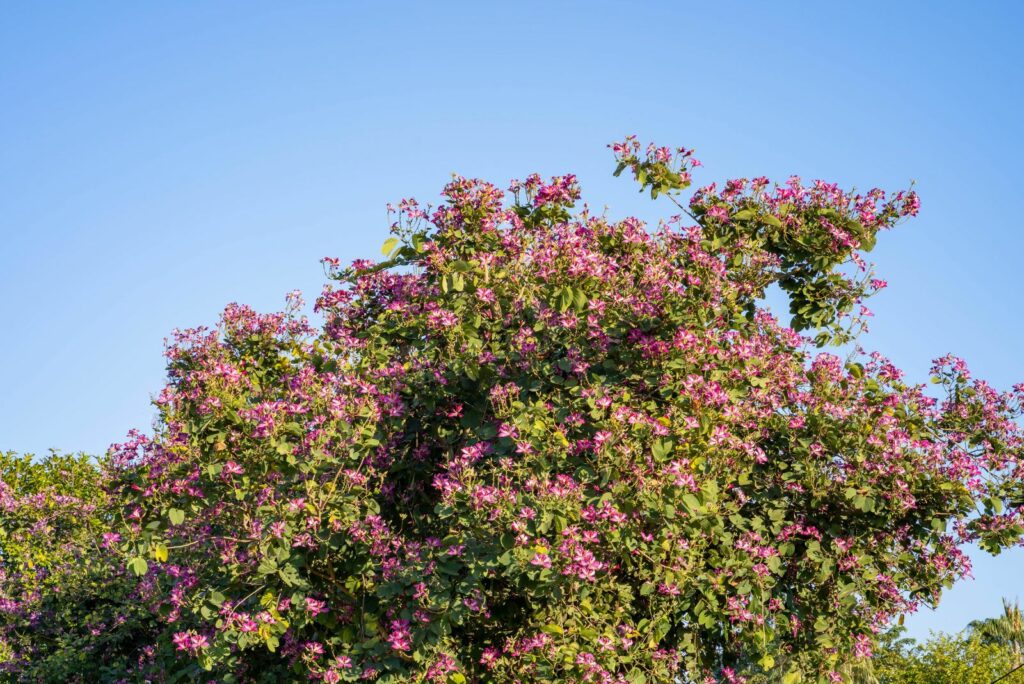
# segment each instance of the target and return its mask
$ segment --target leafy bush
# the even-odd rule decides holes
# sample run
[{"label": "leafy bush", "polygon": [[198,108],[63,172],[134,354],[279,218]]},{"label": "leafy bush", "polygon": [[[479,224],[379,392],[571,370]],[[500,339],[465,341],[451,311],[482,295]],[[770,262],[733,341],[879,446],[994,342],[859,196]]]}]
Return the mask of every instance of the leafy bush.
[{"label": "leafy bush", "polygon": [[[999,394],[951,356],[935,362],[934,379],[946,396],[935,400],[880,355],[854,350],[846,360],[812,347],[851,343],[863,328],[863,300],[883,286],[862,260],[878,234],[919,209],[914,192],[853,194],[830,184],[739,179],[698,189],[686,205],[678,199],[697,164],[689,150],[648,147],[629,139],[614,146],[617,161],[655,197],[666,194],[676,207],[658,229],[573,208],[581,195],[573,175],[513,183],[508,195],[484,181],[454,178],[436,210],[406,199],[397,208],[383,263],[324,261],[332,280],[315,303],[323,326],[309,324],[296,294],[285,312],[266,315],[231,304],[216,328],[179,331],[167,348],[169,384],[158,397],[159,425],[152,437],[137,433],[111,450],[112,547],[137,580],[130,591],[150,622],[128,627],[138,642],[122,677],[157,681],[600,682],[741,681],[741,672],[784,670],[782,681],[839,680],[841,664],[870,655],[875,634],[895,616],[937,597],[969,567],[959,547],[975,540],[993,552],[1022,539],[1021,441],[1016,423],[1024,388]],[[788,295],[793,317],[787,329],[762,307],[764,293],[775,285]]]},{"label": "leafy bush", "polygon": [[97,681],[114,678],[129,666],[128,657],[148,641],[142,638],[149,615],[136,594],[137,580],[124,569],[122,557],[110,546],[118,540],[111,502],[105,490],[102,466],[86,456],[53,454],[40,460],[7,452],[0,454],[0,676],[19,681]]}]

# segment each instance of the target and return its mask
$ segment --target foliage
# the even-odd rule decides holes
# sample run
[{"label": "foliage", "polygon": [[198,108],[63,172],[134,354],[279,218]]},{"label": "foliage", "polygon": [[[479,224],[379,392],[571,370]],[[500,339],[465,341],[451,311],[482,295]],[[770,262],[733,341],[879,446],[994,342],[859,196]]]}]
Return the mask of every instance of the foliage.
[{"label": "foliage", "polygon": [[6,453],[0,454],[0,678],[17,675],[23,681],[94,682],[127,669],[126,655],[136,651],[146,612],[134,594],[136,582],[123,570],[121,558],[109,548],[118,536],[112,532],[111,508],[100,466],[87,456],[54,454],[42,459]]},{"label": "foliage", "polygon": [[[970,628],[958,634],[933,634],[921,645],[906,636],[902,626],[895,626],[879,634],[872,658],[849,660],[838,668],[844,682],[852,684],[990,684],[999,678],[1000,684],[1024,684],[1024,670],[1014,671],[1015,661],[1012,649],[1004,644],[984,641]],[[786,681],[787,671],[784,663],[770,672],[749,674],[748,684],[777,684]],[[790,678],[799,683],[807,681],[802,677]]]},{"label": "foliage", "polygon": [[[989,684],[1012,670],[1014,663],[1013,653],[1007,647],[994,643],[987,643],[968,632],[953,635],[935,634],[921,645],[910,647],[904,646],[882,651],[874,661],[876,681],[881,684]],[[1024,671],[1018,670],[1001,680],[1001,684],[1021,684],[1024,680]]]},{"label": "foliage", "polygon": [[[613,146],[621,171],[629,169],[651,196],[666,196],[679,208],[654,232],[632,217],[617,222],[573,207],[581,196],[573,175],[512,183],[510,199],[488,182],[456,178],[444,189],[445,203],[433,210],[406,199],[397,208],[383,263],[325,261],[333,281],[316,301],[325,323],[315,328],[301,314],[297,295],[283,313],[265,315],[230,305],[217,328],[179,331],[167,348],[169,384],[156,400],[161,416],[153,436],[137,433],[111,450],[112,547],[137,581],[131,591],[150,618],[127,677],[156,681],[603,682],[742,681],[740,672],[779,671],[783,681],[840,680],[843,665],[871,654],[875,631],[920,602],[931,603],[969,568],[959,547],[974,540],[994,552],[1022,538],[1021,440],[1016,423],[1024,386],[1004,394],[973,378],[959,359],[940,358],[933,373],[945,398],[934,399],[878,354],[855,351],[845,360],[812,347],[852,341],[863,327],[863,300],[885,285],[862,262],[878,233],[918,210],[915,193],[848,193],[831,184],[739,179],[698,189],[685,205],[678,200],[697,164],[689,150],[646,149],[631,139]],[[788,294],[794,319],[785,328],[760,304],[772,285]]]},{"label": "foliage", "polygon": [[1003,614],[997,617],[973,622],[969,625],[969,629],[984,643],[1001,645],[1009,649],[1012,654],[1015,666],[1021,664],[1024,660],[1022,653],[1024,649],[1024,618],[1018,601],[1011,602],[1003,598]]}]

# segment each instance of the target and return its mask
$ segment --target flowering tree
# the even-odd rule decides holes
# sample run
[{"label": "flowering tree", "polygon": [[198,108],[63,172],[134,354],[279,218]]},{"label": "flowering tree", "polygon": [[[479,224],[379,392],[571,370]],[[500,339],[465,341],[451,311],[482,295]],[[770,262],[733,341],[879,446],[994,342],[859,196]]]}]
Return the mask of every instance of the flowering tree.
[{"label": "flowering tree", "polygon": [[[613,146],[620,172],[629,170],[652,197],[667,196],[671,215],[653,232],[636,219],[612,220],[575,207],[581,195],[573,176],[513,182],[508,195],[486,182],[455,178],[434,210],[407,199],[397,207],[383,263],[324,261],[332,281],[315,303],[324,325],[312,327],[295,296],[286,312],[265,316],[232,304],[216,328],[181,331],[167,348],[169,384],[159,396],[160,422],[152,437],[136,433],[112,450],[109,489],[116,505],[109,544],[138,579],[134,595],[154,617],[127,675],[154,680],[452,682],[741,682],[744,673],[775,671],[784,682],[841,680],[841,666],[870,654],[875,634],[897,616],[930,602],[970,568],[960,548],[973,540],[995,553],[1024,536],[1019,416],[1024,386],[999,394],[951,356],[936,362],[933,379],[945,397],[934,399],[881,356],[856,349],[864,299],[884,286],[862,260],[879,233],[919,210],[914,192],[849,194],[830,184],[738,179],[682,196],[698,163],[687,149],[642,148],[633,138]],[[763,306],[763,296],[774,285],[789,297],[792,320],[784,327]],[[829,343],[854,349],[846,359],[813,349]]]}]

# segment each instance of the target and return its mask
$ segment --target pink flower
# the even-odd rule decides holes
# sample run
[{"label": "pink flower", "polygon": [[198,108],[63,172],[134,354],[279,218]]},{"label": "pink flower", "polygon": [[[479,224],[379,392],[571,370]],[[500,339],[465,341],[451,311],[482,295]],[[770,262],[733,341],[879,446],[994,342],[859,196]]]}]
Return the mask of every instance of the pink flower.
[{"label": "pink flower", "polygon": [[320,614],[327,612],[326,604],[325,602],[308,596],[305,600],[306,609],[310,613],[311,617],[315,617]]},{"label": "pink flower", "polygon": [[236,619],[236,623],[237,627],[240,632],[249,633],[258,631],[258,624],[251,617],[246,616]]},{"label": "pink flower", "polygon": [[551,560],[547,553],[543,552],[536,552],[530,562],[533,565],[543,568],[550,568],[552,564]]},{"label": "pink flower", "polygon": [[705,215],[709,218],[715,219],[724,223],[729,223],[730,221],[729,213],[727,209],[720,206],[716,205],[708,208]]},{"label": "pink flower", "polygon": [[182,632],[178,632],[173,635],[172,640],[178,650],[188,652],[194,655],[201,649],[208,648],[209,642],[206,636],[197,634],[194,630],[189,630]]},{"label": "pink flower", "polygon": [[453,657],[446,653],[442,653],[428,669],[426,675],[427,681],[440,682],[447,681],[447,675],[453,672],[457,671],[458,667]]},{"label": "pink flower", "polygon": [[396,620],[391,622],[390,627],[390,632],[387,640],[393,649],[399,651],[409,651],[412,649],[411,634],[409,627],[410,623],[406,620]]},{"label": "pink flower", "polygon": [[604,568],[605,564],[598,560],[591,551],[580,548],[577,548],[574,552],[571,563],[563,570],[563,574],[568,575],[574,575],[580,579],[592,582],[596,580],[596,573]]},{"label": "pink flower", "polygon": [[492,647],[488,647],[484,649],[479,662],[489,669],[493,667],[500,656],[500,651],[496,648]]},{"label": "pink flower", "polygon": [[311,641],[304,644],[304,657],[311,659],[315,659],[324,654],[325,650],[321,643],[315,641]]},{"label": "pink flower", "polygon": [[[534,205],[538,207],[548,204],[571,205],[580,197],[580,189],[576,182],[576,175],[554,176],[550,184],[540,186],[537,190],[534,200]],[[532,182],[533,177],[527,181]]]},{"label": "pink flower", "polygon": [[871,642],[868,636],[863,634],[855,636],[854,651],[855,658],[869,658],[873,655],[871,646]]},{"label": "pink flower", "polygon": [[222,475],[230,476],[231,475],[240,475],[244,473],[244,468],[235,462],[228,460],[224,465],[222,471]]}]

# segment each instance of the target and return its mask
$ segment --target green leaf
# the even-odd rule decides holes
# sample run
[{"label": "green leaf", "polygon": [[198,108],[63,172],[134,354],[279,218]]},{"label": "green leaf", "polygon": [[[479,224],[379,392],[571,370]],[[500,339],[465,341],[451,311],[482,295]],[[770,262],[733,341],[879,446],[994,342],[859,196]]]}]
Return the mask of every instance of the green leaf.
[{"label": "green leaf", "polygon": [[561,290],[559,305],[559,312],[565,312],[573,302],[574,296],[571,288],[567,287]]},{"label": "green leaf", "polygon": [[781,684],[797,684],[802,678],[801,673],[797,670],[791,670],[782,677]]},{"label": "green leaf", "polygon": [[863,251],[868,252],[872,251],[876,244],[877,238],[875,233],[869,233],[863,236],[860,240],[860,246]]},{"label": "green leaf", "polygon": [[172,525],[181,525],[185,518],[185,513],[183,510],[176,508],[171,508],[168,512],[168,517]]},{"label": "green leaf", "polygon": [[702,505],[695,495],[691,494],[687,494],[682,497],[682,502],[690,512],[697,512],[702,509]]},{"label": "green leaf", "polygon": [[644,684],[647,682],[647,678],[645,674],[638,668],[633,668],[629,673],[627,681],[631,684]]},{"label": "green leaf", "polygon": [[656,460],[660,460],[671,454],[674,447],[674,442],[669,439],[657,439],[652,445],[652,453]]},{"label": "green leaf", "polygon": [[278,576],[289,586],[298,586],[304,584],[296,568],[292,565],[284,565],[278,572]]},{"label": "green leaf", "polygon": [[131,559],[127,565],[128,569],[138,576],[142,576],[146,574],[148,570],[148,563],[143,557],[136,557]]}]

